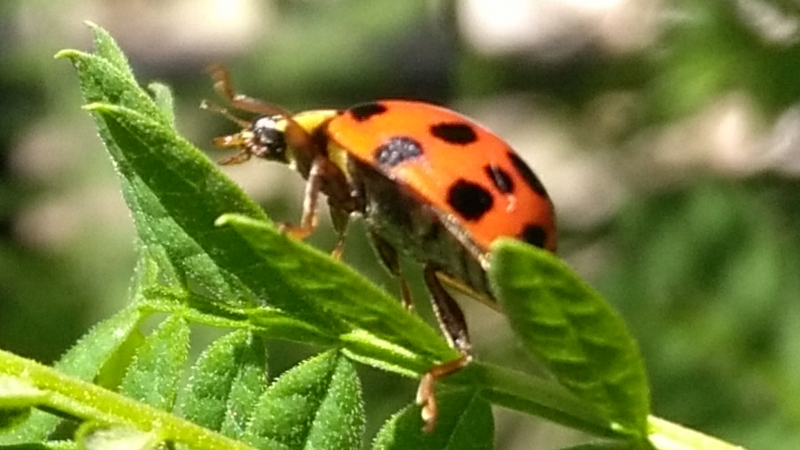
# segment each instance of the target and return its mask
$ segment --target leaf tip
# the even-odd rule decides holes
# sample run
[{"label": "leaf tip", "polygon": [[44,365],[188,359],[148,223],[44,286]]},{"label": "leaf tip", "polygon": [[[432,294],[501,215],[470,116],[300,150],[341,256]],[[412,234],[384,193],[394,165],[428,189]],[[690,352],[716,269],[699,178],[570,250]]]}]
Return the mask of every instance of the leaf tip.
[{"label": "leaf tip", "polygon": [[229,225],[234,219],[234,214],[227,213],[220,216],[215,220],[214,225],[218,227],[221,227]]},{"label": "leaf tip", "polygon": [[103,103],[97,102],[93,102],[80,107],[83,109],[90,112],[96,112],[101,111],[107,108],[108,105]]},{"label": "leaf tip", "polygon": [[224,213],[215,220],[214,224],[219,227],[224,226],[233,226],[251,228],[272,228],[270,223],[239,213]]},{"label": "leaf tip", "polygon": [[77,50],[71,49],[64,49],[59,51],[54,55],[54,59],[58,59],[65,58],[73,59],[77,58],[82,53]]},{"label": "leaf tip", "polygon": [[509,244],[509,242],[514,240],[505,237],[501,237],[499,238],[494,240],[490,245],[490,250],[493,254],[494,253],[503,248],[506,248]]}]

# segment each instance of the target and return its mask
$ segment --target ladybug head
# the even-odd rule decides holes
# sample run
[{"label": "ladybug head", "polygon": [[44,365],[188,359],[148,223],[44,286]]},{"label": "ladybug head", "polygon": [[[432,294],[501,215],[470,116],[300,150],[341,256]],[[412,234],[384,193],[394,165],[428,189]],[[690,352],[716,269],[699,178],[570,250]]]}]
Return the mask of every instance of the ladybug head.
[{"label": "ladybug head", "polygon": [[247,150],[251,155],[268,160],[284,163],[288,163],[285,130],[287,122],[282,116],[263,116],[254,119],[250,128],[249,142],[247,142]]},{"label": "ladybug head", "polygon": [[216,147],[237,149],[238,153],[221,161],[220,164],[238,164],[246,161],[253,156],[286,164],[296,165],[294,152],[301,152],[300,159],[303,167],[308,166],[308,161],[313,157],[311,137],[293,118],[292,114],[279,106],[267,103],[235,92],[227,69],[216,63],[207,69],[214,81],[214,88],[235,109],[259,115],[251,121],[243,120],[233,115],[226,109],[205,101],[201,104],[201,108],[218,112],[242,127],[240,132],[215,138],[212,142]]},{"label": "ladybug head", "polygon": [[238,133],[215,138],[212,142],[216,147],[239,149],[238,153],[222,160],[220,164],[226,165],[243,163],[253,157],[289,164],[291,159],[287,150],[286,127],[289,122],[281,115],[255,117],[250,123],[237,118],[232,118],[243,127]]}]

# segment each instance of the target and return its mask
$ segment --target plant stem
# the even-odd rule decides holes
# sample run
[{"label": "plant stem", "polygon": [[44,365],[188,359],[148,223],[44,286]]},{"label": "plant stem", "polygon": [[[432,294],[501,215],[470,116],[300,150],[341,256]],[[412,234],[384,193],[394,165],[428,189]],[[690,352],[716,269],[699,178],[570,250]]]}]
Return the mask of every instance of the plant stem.
[{"label": "plant stem", "polygon": [[661,450],[746,450],[741,446],[737,446],[679,425],[654,416],[649,416],[648,420],[649,430],[649,440],[656,449]]},{"label": "plant stem", "polygon": [[222,448],[229,450],[255,450],[249,446],[182,419],[168,412],[151,407],[93,384],[78,380],[63,374],[51,368],[0,349],[0,373],[18,378],[23,382],[43,392],[40,403],[35,406],[45,406],[84,419],[110,425],[129,425],[146,432],[153,432],[162,440],[183,443],[194,449],[216,450]]}]

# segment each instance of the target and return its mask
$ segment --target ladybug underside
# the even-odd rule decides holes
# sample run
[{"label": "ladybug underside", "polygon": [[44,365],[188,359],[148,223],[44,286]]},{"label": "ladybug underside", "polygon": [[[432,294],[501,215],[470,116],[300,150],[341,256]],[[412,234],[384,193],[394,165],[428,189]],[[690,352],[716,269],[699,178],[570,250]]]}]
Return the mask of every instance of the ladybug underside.
[{"label": "ladybug underside", "polygon": [[349,168],[353,178],[352,189],[364,207],[360,212],[364,217],[375,248],[384,263],[397,277],[401,275],[392,269],[397,263],[387,246],[397,249],[414,260],[422,262],[431,270],[449,287],[475,298],[496,309],[500,307],[491,295],[485,275],[486,256],[457,222],[432,206],[424,202],[408,187],[388,178],[370,166],[350,157]]},{"label": "ladybug underside", "polygon": [[[464,362],[472,356],[465,318],[459,307],[445,287],[460,291],[496,309],[500,309],[490,292],[485,275],[486,255],[456,220],[422,199],[412,188],[395,179],[391,179],[374,167],[348,155],[331,142],[327,142],[325,158],[317,160],[318,167],[317,174],[324,174],[319,181],[319,191],[327,196],[334,228],[343,240],[351,214],[358,214],[364,217],[372,244],[385,267],[400,280],[404,303],[411,309],[412,301],[401,272],[398,257],[400,252],[423,264],[426,285],[432,296],[432,305],[440,325],[450,344],[464,355]],[[316,171],[312,168],[305,176],[311,179]],[[312,141],[321,142],[319,135],[312,135]],[[333,161],[343,165],[343,170]]]}]

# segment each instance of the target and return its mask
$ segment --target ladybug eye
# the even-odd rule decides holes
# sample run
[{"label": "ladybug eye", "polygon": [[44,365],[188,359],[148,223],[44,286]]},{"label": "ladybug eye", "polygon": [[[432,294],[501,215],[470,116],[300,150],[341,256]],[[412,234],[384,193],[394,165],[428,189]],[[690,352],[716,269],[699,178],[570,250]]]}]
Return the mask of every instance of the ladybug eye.
[{"label": "ladybug eye", "polygon": [[262,158],[282,162],[286,162],[286,144],[284,132],[278,128],[278,122],[281,117],[274,117],[267,116],[258,118],[253,121],[252,129],[254,144],[258,147],[258,151],[253,153]]}]

